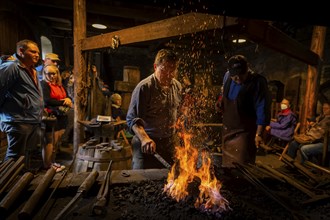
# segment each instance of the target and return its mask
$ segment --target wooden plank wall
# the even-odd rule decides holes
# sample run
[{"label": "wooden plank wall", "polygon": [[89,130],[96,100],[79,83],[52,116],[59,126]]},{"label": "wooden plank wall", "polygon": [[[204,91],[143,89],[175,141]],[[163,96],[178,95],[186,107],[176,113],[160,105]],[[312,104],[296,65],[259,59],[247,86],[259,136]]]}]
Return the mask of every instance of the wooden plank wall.
[{"label": "wooden plank wall", "polygon": [[7,54],[13,54],[16,50],[16,44],[19,40],[28,39],[35,41],[38,43],[40,42],[36,40],[33,34],[26,22],[19,16],[12,14],[14,13],[5,12],[1,12],[0,15],[1,19],[0,20],[0,55]]}]

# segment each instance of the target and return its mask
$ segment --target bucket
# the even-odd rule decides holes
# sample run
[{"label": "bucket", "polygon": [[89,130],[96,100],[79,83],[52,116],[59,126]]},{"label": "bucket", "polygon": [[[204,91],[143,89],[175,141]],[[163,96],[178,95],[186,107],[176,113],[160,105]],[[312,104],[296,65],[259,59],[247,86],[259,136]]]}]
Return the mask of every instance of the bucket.
[{"label": "bucket", "polygon": [[106,143],[102,143],[105,147],[99,148],[95,146],[91,146],[79,147],[75,160],[73,172],[77,173],[84,172],[89,172],[93,170],[100,171],[106,171],[109,165],[110,160],[112,160],[112,165],[111,170],[127,170],[131,169],[132,163],[132,151],[131,146],[124,143],[116,140],[112,140],[107,146]]}]

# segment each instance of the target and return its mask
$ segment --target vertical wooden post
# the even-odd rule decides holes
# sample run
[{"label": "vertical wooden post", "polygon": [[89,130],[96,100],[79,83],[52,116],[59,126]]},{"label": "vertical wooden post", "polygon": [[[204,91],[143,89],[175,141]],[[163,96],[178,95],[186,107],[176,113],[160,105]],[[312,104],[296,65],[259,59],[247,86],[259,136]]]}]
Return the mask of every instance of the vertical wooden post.
[{"label": "vertical wooden post", "polygon": [[[318,78],[318,66],[313,66],[309,65],[307,74],[306,85],[305,96],[301,111],[300,119],[301,125],[301,131],[305,131],[307,123],[307,118],[311,117],[315,115],[315,107],[317,103],[317,95],[319,79]],[[313,31],[311,47],[311,51],[312,51],[319,55],[319,58],[322,59],[323,55],[324,47],[326,32],[326,27],[315,26]]]},{"label": "vertical wooden post", "polygon": [[81,142],[83,138],[83,128],[81,124],[76,122],[79,120],[84,120],[86,115],[87,96],[86,81],[87,76],[86,65],[86,61],[84,58],[81,48],[81,41],[86,38],[86,0],[73,0],[73,16],[74,20],[73,24],[74,50],[74,76],[75,80],[74,95],[75,102],[74,107],[75,114],[74,119],[74,154],[78,151],[78,147]]}]

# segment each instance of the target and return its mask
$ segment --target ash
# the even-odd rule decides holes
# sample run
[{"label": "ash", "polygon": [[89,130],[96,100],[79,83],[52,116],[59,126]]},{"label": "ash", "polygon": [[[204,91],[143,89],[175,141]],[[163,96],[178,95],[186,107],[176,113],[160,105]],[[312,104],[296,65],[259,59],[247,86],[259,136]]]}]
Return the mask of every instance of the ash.
[{"label": "ash", "polygon": [[223,219],[225,213],[215,212],[215,213],[205,210],[203,211],[195,208],[194,203],[197,197],[189,196],[183,201],[178,202],[173,199],[168,197],[164,192],[164,185],[166,184],[166,180],[151,181],[150,180],[123,186],[124,185],[113,187],[110,198],[111,205],[110,216],[116,217],[113,219],[155,219],[159,220],[166,219]]},{"label": "ash", "polygon": [[[243,179],[232,179],[228,184],[228,188],[224,185],[221,193],[229,202],[231,209],[224,212],[213,212],[206,210],[201,210],[194,207],[195,198],[199,194],[195,192],[184,201],[177,202],[173,199],[168,197],[163,191],[166,179],[158,181],[145,181],[128,185],[117,186],[112,189],[108,214],[113,219],[155,219],[159,220],[166,219],[197,219],[283,219],[290,219],[290,214],[276,203],[252,187]],[[192,186],[190,190],[193,192],[199,186]]]},{"label": "ash", "polygon": [[[154,220],[186,220],[213,219],[262,220],[286,220],[297,219],[301,220],[310,219],[330,219],[330,198],[302,205],[304,201],[308,201],[311,198],[296,189],[285,183],[279,182],[272,178],[262,178],[261,180],[269,189],[272,193],[276,193],[286,204],[285,207],[268,196],[261,190],[242,177],[237,175],[228,176],[222,175],[218,179],[222,182],[222,187],[219,193],[228,200],[230,208],[226,211],[220,212],[212,212],[208,210],[195,209],[194,204],[199,193],[198,186],[198,182],[194,181],[188,188],[189,196],[183,201],[178,202],[173,199],[168,197],[163,191],[166,183],[166,179],[160,180],[152,180],[123,184],[111,185],[110,197],[104,215],[100,216],[96,216],[91,213],[91,207],[94,201],[87,198],[79,205],[81,209],[66,218],[71,220],[76,219],[93,219],[138,220],[143,219]],[[324,190],[330,195],[329,186],[327,185]]]}]

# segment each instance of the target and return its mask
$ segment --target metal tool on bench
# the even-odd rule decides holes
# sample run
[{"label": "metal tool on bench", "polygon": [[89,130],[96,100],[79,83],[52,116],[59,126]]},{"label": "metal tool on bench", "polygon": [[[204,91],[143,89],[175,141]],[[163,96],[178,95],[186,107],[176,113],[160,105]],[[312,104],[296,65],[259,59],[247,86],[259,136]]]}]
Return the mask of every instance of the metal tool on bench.
[{"label": "metal tool on bench", "polygon": [[63,181],[67,175],[71,170],[75,161],[75,155],[68,169],[64,170],[64,171],[61,175],[61,176],[57,181],[57,182],[48,198],[41,208],[38,213],[35,217],[36,220],[42,220],[46,218],[49,213],[50,210],[53,206],[56,200],[54,198],[52,201],[53,196]]},{"label": "metal tool on bench", "polygon": [[97,199],[93,206],[92,210],[93,214],[98,215],[100,215],[104,213],[105,211],[105,207],[108,201],[109,196],[111,172],[112,160],[109,163],[109,165],[103,181],[100,189],[97,196]]},{"label": "metal tool on bench", "polygon": [[73,206],[76,203],[80,200],[82,196],[86,194],[92,186],[96,180],[99,174],[98,171],[93,170],[88,176],[78,189],[76,194],[74,198],[69,202],[55,218],[56,220],[60,219],[70,212],[70,210]]}]

